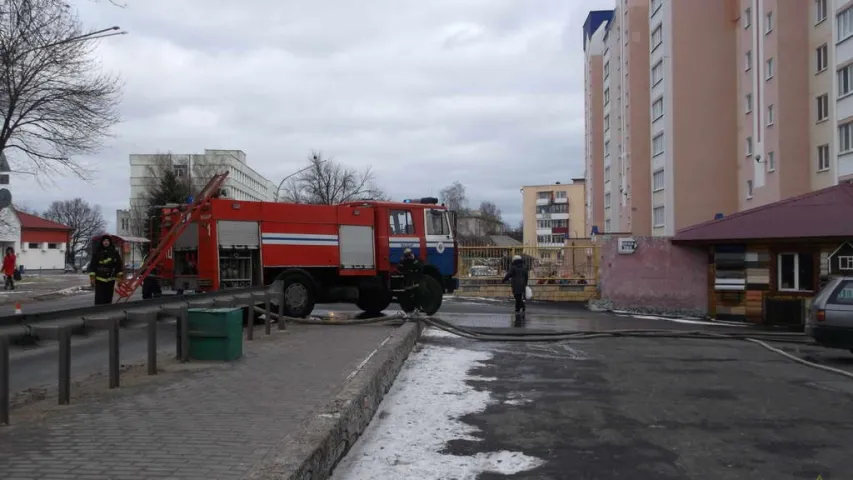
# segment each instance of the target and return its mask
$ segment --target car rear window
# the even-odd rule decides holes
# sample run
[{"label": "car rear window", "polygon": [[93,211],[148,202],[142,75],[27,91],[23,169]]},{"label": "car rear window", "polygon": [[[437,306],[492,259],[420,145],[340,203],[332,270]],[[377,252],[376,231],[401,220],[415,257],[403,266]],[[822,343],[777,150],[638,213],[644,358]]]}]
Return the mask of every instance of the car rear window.
[{"label": "car rear window", "polygon": [[849,280],[844,280],[835,288],[830,298],[828,303],[846,305],[853,305],[853,281]]}]

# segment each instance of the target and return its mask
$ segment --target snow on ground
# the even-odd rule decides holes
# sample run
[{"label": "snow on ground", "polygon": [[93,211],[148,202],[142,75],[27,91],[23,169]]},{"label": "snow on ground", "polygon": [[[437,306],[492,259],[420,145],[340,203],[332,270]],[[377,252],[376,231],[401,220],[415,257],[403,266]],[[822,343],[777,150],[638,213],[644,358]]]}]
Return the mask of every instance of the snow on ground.
[{"label": "snow on ground", "polygon": [[738,322],[716,321],[706,321],[689,318],[680,318],[664,317],[647,315],[625,314],[614,312],[621,317],[629,317],[647,320],[658,320],[684,324],[706,325],[715,326],[740,327],[746,327],[747,324]]},{"label": "snow on ground", "polygon": [[[472,480],[482,473],[487,472],[509,475],[533,469],[541,465],[543,460],[525,455],[521,452],[501,451],[471,456],[446,455],[441,453],[447,442],[456,439],[479,441],[474,435],[477,429],[458,420],[464,415],[481,412],[494,402],[489,392],[478,391],[466,384],[468,380],[491,381],[495,379],[472,376],[468,372],[494,356],[490,352],[469,350],[424,343],[419,351],[412,353],[380,406],[372,422],[334,472],[332,480],[394,480],[398,479],[447,480]],[[456,337],[450,333],[429,329],[423,334],[427,337]]]}]

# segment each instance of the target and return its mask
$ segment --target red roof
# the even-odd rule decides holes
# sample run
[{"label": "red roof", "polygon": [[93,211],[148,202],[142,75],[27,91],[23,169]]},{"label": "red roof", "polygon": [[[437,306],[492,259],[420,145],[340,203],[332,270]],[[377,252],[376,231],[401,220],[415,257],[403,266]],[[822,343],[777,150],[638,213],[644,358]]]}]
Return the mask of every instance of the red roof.
[{"label": "red roof", "polygon": [[843,183],[838,185],[781,201],[736,213],[724,218],[695,225],[678,231],[672,240],[676,242],[700,242],[744,240],[853,237],[853,184]]},{"label": "red roof", "polygon": [[26,229],[55,230],[60,230],[69,231],[74,229],[71,227],[30,214],[16,210],[14,211],[18,217],[21,224],[21,228]]}]

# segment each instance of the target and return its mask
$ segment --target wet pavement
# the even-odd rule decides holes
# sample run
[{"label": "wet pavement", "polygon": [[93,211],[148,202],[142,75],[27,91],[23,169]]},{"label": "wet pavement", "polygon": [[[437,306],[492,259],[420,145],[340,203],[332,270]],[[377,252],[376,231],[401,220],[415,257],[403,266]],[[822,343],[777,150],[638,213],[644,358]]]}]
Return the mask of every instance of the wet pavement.
[{"label": "wet pavement", "polygon": [[[425,479],[668,479],[735,480],[759,478],[810,480],[849,478],[853,465],[848,446],[853,445],[853,379],[803,366],[754,344],[735,341],[685,339],[610,338],[545,344],[487,343],[462,339],[430,330],[410,359],[367,431],[335,473],[335,480],[418,478]],[[773,344],[800,358],[853,372],[853,354],[813,346]],[[527,325],[543,327],[624,328],[631,318],[586,313],[586,317],[567,322],[545,315],[532,317]],[[468,315],[455,318],[458,323],[499,326],[511,322],[512,316],[495,317]],[[635,318],[634,328],[650,328],[696,329],[698,325]]]}]

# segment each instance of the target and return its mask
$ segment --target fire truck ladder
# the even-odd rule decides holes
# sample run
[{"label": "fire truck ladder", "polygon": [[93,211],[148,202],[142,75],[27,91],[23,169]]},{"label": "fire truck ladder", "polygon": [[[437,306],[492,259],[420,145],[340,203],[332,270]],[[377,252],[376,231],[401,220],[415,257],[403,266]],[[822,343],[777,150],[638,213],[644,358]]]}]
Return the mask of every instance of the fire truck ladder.
[{"label": "fire truck ladder", "polygon": [[160,265],[171,248],[190,223],[197,220],[204,205],[219,192],[229,173],[228,172],[214,175],[191,204],[187,205],[182,213],[180,218],[169,230],[156,247],[152,249],[146,257],[140,269],[140,273],[131,279],[124,279],[118,282],[116,289],[119,297],[115,303],[126,302],[135,292],[156,267]]}]

